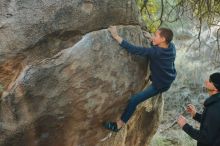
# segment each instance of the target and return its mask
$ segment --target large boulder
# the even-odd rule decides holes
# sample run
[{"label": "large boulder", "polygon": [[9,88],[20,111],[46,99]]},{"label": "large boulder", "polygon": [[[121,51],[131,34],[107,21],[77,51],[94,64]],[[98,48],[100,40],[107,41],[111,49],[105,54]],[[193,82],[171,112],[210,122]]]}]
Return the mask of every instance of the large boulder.
[{"label": "large boulder", "polygon": [[[2,58],[5,53],[11,54],[10,55],[18,53],[22,50],[22,53],[31,49],[36,51],[40,51],[41,55],[52,55],[61,49],[67,48],[69,42],[73,43],[79,40],[79,36],[89,32],[106,28],[111,24],[139,24],[137,10],[134,0],[122,0],[118,1],[106,0],[61,0],[63,1],[55,0],[15,0],[11,1],[7,0],[1,0],[0,7],[1,12],[0,15],[0,53]],[[46,49],[48,43],[50,43],[51,47]]]},{"label": "large boulder", "polygon": [[20,72],[22,67],[28,64],[32,64],[46,58],[51,57],[63,49],[73,46],[76,42],[80,40],[83,35],[89,32],[102,29],[114,24],[121,24],[126,25],[130,24],[135,25],[139,24],[138,11],[134,0],[129,1],[125,0],[118,1],[106,0],[97,1],[95,0],[64,0],[60,1],[48,0],[16,0],[10,1],[6,0],[2,0],[0,4],[0,68],[2,73],[0,73],[0,81],[6,89],[17,76],[17,72]]},{"label": "large boulder", "polygon": [[[114,120],[118,118],[123,111],[130,96],[135,93],[142,90],[146,85],[144,78],[149,75],[147,58],[140,57],[129,54],[114,41],[106,29],[102,29],[111,24],[126,24],[117,27],[121,36],[133,43],[139,45],[147,46],[148,42],[143,38],[141,27],[139,26],[137,9],[134,1],[66,1],[61,2],[48,0],[34,1],[16,0],[18,1],[3,1],[0,6],[2,9],[1,22],[6,22],[0,27],[0,31],[4,32],[4,37],[0,37],[1,46],[0,51],[0,81],[4,88],[4,91],[1,96],[0,111],[0,130],[1,134],[0,145],[5,146],[107,146],[122,146],[126,145],[139,146],[147,145],[156,131],[159,123],[163,105],[163,101],[161,97],[154,98],[140,105],[134,115],[126,126],[117,134],[110,132],[102,127],[102,123],[106,120]],[[46,21],[40,21],[42,17]],[[35,27],[37,23],[41,27]]]}]

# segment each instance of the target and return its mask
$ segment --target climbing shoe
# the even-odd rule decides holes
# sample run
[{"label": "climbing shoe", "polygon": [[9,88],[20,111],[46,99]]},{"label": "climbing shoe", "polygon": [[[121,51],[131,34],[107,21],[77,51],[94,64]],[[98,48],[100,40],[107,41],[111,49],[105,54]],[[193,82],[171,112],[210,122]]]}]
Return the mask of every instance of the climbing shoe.
[{"label": "climbing shoe", "polygon": [[116,122],[106,122],[103,124],[105,128],[114,132],[118,132],[121,128],[118,129],[117,124]]}]

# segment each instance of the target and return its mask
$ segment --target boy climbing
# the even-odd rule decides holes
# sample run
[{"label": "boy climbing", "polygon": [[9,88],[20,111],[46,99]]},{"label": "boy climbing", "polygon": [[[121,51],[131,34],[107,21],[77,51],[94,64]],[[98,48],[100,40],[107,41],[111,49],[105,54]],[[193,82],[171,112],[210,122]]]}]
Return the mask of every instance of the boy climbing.
[{"label": "boy climbing", "polygon": [[174,44],[171,42],[173,37],[173,32],[169,29],[165,28],[161,28],[157,30],[153,38],[152,39],[152,46],[149,48],[141,47],[133,45],[129,43],[121,37],[118,35],[117,31],[116,26],[110,26],[108,29],[114,39],[119,43],[121,47],[126,49],[129,53],[145,57],[148,57],[150,60],[150,64],[151,78],[152,84],[143,91],[138,93],[130,98],[129,102],[120,119],[115,122],[105,122],[104,125],[105,128],[112,131],[117,132],[126,124],[132,115],[135,110],[137,105],[142,102],[150,98],[151,97],[163,92],[167,91],[176,77],[176,72],[174,63],[176,55],[176,50]]}]

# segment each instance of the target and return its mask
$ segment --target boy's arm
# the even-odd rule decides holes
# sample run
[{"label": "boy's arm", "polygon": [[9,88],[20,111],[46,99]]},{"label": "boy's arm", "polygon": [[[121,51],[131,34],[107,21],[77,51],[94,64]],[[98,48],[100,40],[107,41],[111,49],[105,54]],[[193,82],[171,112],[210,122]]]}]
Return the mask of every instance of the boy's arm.
[{"label": "boy's arm", "polygon": [[156,54],[156,50],[153,48],[145,48],[133,45],[124,40],[123,39],[123,38],[119,36],[117,31],[116,26],[110,26],[108,29],[108,30],[111,34],[114,39],[124,48],[128,50],[127,51],[133,54],[143,56],[150,55],[154,55]]},{"label": "boy's arm", "polygon": [[111,34],[114,39],[120,44],[121,44],[122,40],[123,40],[122,37],[119,36],[117,31],[116,26],[110,26],[108,29],[108,30]]},{"label": "boy's arm", "polygon": [[156,50],[153,48],[146,48],[138,46],[133,45],[124,40],[122,40],[122,43],[121,41],[120,46],[124,48],[129,52],[132,54],[143,56],[152,55],[152,56],[156,54]]},{"label": "boy's arm", "polygon": [[122,43],[123,39],[123,38],[118,35],[113,38],[120,44]]}]

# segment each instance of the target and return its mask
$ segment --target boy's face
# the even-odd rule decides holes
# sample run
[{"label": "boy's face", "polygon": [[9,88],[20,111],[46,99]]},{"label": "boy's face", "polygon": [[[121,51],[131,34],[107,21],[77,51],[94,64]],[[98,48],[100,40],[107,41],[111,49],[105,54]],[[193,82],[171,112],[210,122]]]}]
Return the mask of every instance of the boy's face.
[{"label": "boy's face", "polygon": [[157,30],[152,38],[152,41],[153,45],[158,45],[165,42],[166,44],[166,42],[165,38],[160,35],[160,31],[158,29],[158,32]]}]

